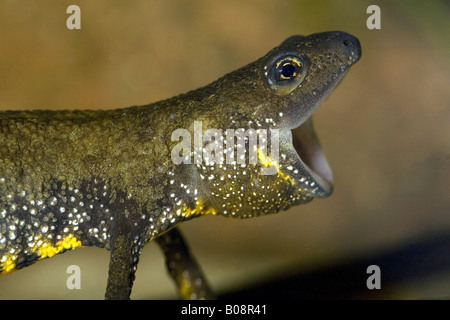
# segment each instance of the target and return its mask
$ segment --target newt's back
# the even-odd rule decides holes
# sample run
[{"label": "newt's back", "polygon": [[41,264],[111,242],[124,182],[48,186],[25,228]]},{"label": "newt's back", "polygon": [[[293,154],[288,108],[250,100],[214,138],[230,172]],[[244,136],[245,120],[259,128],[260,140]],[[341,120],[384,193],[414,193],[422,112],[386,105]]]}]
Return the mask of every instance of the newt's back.
[{"label": "newt's back", "polygon": [[[61,252],[84,245],[109,248],[111,225],[118,211],[124,210],[124,205],[132,193],[134,198],[145,195],[148,202],[157,191],[157,184],[148,182],[152,179],[162,179],[165,170],[154,170],[162,149],[155,147],[155,139],[159,139],[155,131],[139,132],[139,121],[146,121],[132,108],[122,110],[100,111],[0,111],[0,274],[5,274]],[[148,209],[144,207],[140,210],[144,216]],[[150,164],[143,166],[142,162]]]}]

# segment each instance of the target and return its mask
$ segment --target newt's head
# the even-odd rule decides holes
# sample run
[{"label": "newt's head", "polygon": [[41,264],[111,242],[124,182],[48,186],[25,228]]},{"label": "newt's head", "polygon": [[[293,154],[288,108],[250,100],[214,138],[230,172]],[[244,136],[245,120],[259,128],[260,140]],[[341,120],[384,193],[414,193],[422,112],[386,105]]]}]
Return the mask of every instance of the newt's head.
[{"label": "newt's head", "polygon": [[[332,193],[332,174],[313,129],[311,115],[333,90],[349,69],[361,56],[360,44],[356,38],[343,32],[328,32],[305,36],[292,36],[260,59],[223,77],[210,85],[191,93],[191,98],[198,102],[190,112],[190,121],[197,120],[197,128],[203,135],[203,148],[194,149],[194,153],[203,155],[202,163],[196,163],[195,173],[201,182],[204,201],[210,202],[217,213],[239,217],[245,217],[276,212],[294,205],[307,202],[316,197],[326,197]],[[295,128],[296,132],[294,139],[292,132]]]}]

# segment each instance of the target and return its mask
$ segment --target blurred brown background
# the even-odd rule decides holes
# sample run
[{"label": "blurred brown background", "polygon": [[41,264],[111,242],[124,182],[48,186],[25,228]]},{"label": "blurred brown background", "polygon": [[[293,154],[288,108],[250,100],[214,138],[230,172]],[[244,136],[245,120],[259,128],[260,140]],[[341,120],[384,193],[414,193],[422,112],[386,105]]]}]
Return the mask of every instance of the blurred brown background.
[{"label": "blurred brown background", "polygon": [[[242,0],[166,1],[159,0],[35,1],[0,0],[0,109],[73,108],[111,108],[145,104],[172,96],[206,84],[231,71],[258,58],[289,36],[333,30],[345,31],[359,37],[364,55],[314,116],[317,131],[335,176],[335,192],[330,198],[317,200],[276,215],[246,220],[206,217],[185,223],[181,228],[216,292],[227,297],[304,298],[374,298],[395,299],[450,298],[450,128],[449,2],[445,1],[376,1],[381,9],[381,30],[368,30],[366,8],[375,1],[339,0],[299,1],[291,0]],[[30,268],[0,278],[0,299],[103,299],[106,283],[109,252],[95,248],[82,248],[39,263]],[[174,287],[165,270],[162,256],[155,244],[149,244],[143,252],[132,295],[134,299],[177,299]],[[372,292],[365,287],[366,269],[371,263],[381,267],[382,289]],[[66,289],[66,267],[72,264],[80,265],[82,274],[82,290]],[[81,7],[81,30],[68,30],[66,9],[72,3]]]}]

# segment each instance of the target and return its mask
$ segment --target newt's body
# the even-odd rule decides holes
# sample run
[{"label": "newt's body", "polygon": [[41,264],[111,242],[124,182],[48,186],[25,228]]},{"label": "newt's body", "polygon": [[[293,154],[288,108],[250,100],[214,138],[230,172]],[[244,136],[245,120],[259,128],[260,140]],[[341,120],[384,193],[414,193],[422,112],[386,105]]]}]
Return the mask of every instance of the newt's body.
[{"label": "newt's body", "polygon": [[[183,282],[202,278],[186,250],[177,251],[176,242],[181,240],[174,226],[193,217],[205,214],[245,217],[274,213],[331,193],[331,173],[313,131],[310,116],[345,74],[349,67],[359,59],[361,51],[357,38],[341,32],[330,32],[303,37],[291,37],[264,57],[226,76],[207,86],[167,100],[145,106],[105,111],[0,111],[0,274],[6,274],[58,253],[81,246],[97,246],[112,250],[106,298],[129,298],[139,255],[145,243],[156,238],[166,254],[169,267],[183,294],[188,297],[210,297],[205,283],[183,290]],[[194,143],[189,163],[176,164],[173,159],[173,151],[180,143],[171,133],[184,128],[196,136],[194,121],[201,122],[203,131],[214,128],[225,134],[227,129],[244,129],[267,130],[272,150],[256,146],[257,163],[239,162],[211,164],[206,158],[201,164],[194,161],[213,142],[204,141],[200,148]],[[224,155],[239,154],[239,145],[225,145]],[[300,126],[300,139],[293,144],[291,130]],[[274,140],[270,139],[276,130],[279,136],[279,150],[274,150]],[[269,174],[261,174],[263,168],[275,169]],[[251,156],[248,150],[243,158]],[[193,269],[184,274],[183,269]],[[244,144],[248,147],[249,139]]]}]

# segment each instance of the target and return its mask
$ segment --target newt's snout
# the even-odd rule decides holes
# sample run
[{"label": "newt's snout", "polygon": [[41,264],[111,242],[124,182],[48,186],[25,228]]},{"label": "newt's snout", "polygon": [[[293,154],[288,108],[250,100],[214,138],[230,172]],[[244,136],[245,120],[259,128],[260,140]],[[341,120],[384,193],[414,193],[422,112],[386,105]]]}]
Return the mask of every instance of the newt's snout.
[{"label": "newt's snout", "polygon": [[343,43],[344,45],[347,49],[349,53],[349,66],[350,66],[358,61],[361,57],[362,52],[361,50],[361,46],[359,40],[355,37],[349,34],[344,33],[346,34],[343,37]]}]

